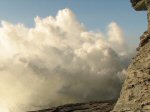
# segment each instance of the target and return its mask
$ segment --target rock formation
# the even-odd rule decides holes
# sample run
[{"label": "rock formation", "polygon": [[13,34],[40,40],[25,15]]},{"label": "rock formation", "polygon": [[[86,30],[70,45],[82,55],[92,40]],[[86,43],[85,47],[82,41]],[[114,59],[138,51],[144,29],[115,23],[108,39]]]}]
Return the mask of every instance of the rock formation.
[{"label": "rock formation", "polygon": [[129,67],[127,71],[126,78],[125,82],[124,82],[120,97],[115,107],[113,112],[150,112],[150,43],[149,38],[150,40],[150,33],[149,35],[146,31],[141,38],[145,38],[148,40],[143,43],[142,41],[142,46],[139,47],[139,51],[138,51],[136,56],[134,57],[132,62]]},{"label": "rock formation", "polygon": [[93,102],[85,103],[69,104],[57,107],[55,107],[47,109],[35,111],[28,111],[31,112],[110,112],[113,108],[115,104],[115,101],[107,101],[103,102]]},{"label": "rock formation", "polygon": [[[119,100],[118,100],[116,105],[113,111],[111,112],[150,112],[150,54],[149,56],[150,52],[150,0],[131,0],[133,8],[138,11],[143,10],[143,9],[148,10],[148,31],[144,32],[144,34],[140,37],[141,43],[140,41],[140,45],[137,50],[138,51],[136,56],[134,57],[132,62],[128,68],[125,81],[122,87],[122,89]],[[141,5],[144,3],[146,5]]]}]

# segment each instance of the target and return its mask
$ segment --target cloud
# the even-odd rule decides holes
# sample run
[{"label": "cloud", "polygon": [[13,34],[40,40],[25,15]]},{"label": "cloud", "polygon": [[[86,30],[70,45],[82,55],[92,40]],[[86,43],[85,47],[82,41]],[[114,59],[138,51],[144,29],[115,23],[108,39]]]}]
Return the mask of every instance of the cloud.
[{"label": "cloud", "polygon": [[118,97],[121,86],[123,79],[122,77],[133,55],[133,50],[131,50],[125,42],[123,38],[123,32],[117,23],[113,22],[108,25],[108,32],[105,36],[100,32],[87,31],[85,27],[78,22],[75,16],[72,11],[68,9],[64,9],[59,11],[56,17],[52,17],[52,16],[42,19],[39,17],[35,17],[35,27],[31,28],[26,28],[23,24],[19,24],[15,25],[5,21],[2,21],[0,29],[0,76],[0,108],[5,108],[9,109],[14,112],[42,108],[49,106],[54,106],[67,103],[78,102],[83,102],[93,100],[107,100],[114,99]]}]

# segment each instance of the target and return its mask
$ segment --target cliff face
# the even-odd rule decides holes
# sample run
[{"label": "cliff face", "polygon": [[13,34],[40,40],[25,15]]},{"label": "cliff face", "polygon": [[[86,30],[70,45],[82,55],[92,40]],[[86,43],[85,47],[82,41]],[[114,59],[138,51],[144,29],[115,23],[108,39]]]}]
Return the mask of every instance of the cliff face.
[{"label": "cliff face", "polygon": [[119,100],[118,100],[113,112],[150,112],[150,43],[149,38],[150,40],[150,34],[149,34],[145,32],[141,37],[141,43],[136,56],[134,57],[132,62],[128,68],[126,76],[126,79],[123,85]]}]

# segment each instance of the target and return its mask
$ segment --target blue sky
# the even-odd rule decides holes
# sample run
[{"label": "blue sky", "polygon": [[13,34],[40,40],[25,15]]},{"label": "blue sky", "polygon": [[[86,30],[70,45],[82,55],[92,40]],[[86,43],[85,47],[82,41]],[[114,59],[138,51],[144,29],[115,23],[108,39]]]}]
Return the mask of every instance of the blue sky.
[{"label": "blue sky", "polygon": [[124,32],[125,38],[130,45],[135,46],[138,44],[139,40],[139,36],[146,30],[147,26],[147,21],[146,12],[137,12],[132,9],[131,5],[129,0],[0,0],[0,20],[5,20],[14,23],[22,23],[29,27],[34,26],[34,17],[38,16],[43,17],[43,18],[51,15],[54,16],[57,14],[58,10],[62,9],[67,8],[71,9],[75,14],[79,21],[85,25],[89,30],[93,30],[95,31],[99,30],[103,32],[107,31],[107,26],[111,21],[117,22]]}]

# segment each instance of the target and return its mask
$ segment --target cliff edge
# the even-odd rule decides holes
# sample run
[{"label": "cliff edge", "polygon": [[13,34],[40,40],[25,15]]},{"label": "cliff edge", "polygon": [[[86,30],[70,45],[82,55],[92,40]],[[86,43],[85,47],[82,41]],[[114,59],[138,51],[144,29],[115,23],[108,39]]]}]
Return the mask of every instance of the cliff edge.
[{"label": "cliff edge", "polygon": [[122,87],[122,92],[121,90],[120,96],[114,109],[112,112],[150,112],[150,40],[150,34],[147,32],[145,32],[141,37],[141,41],[140,46],[138,49],[137,55],[134,57],[132,62],[128,68],[125,81]]}]

